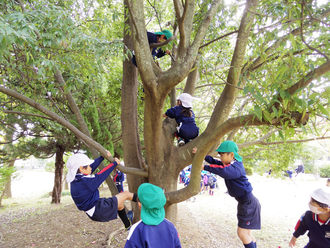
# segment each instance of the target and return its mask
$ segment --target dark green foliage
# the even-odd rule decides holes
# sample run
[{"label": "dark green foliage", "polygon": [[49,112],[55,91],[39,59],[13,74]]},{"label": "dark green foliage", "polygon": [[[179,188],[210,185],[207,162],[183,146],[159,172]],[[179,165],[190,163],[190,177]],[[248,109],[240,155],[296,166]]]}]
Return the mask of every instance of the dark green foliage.
[{"label": "dark green foliage", "polygon": [[330,178],[330,165],[325,165],[321,167],[320,168],[320,176],[323,178]]},{"label": "dark green foliage", "polygon": [[253,175],[253,169],[254,168],[250,167],[245,166],[246,175],[251,176]]}]

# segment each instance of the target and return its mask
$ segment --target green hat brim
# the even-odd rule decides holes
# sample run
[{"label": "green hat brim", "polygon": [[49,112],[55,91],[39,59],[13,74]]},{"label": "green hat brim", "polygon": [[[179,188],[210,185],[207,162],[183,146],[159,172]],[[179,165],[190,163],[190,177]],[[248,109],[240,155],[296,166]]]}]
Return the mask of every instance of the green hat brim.
[{"label": "green hat brim", "polygon": [[160,32],[155,32],[154,34],[158,35],[162,36],[160,35],[165,35],[166,39],[170,39],[173,35],[170,31],[166,30],[164,30]]},{"label": "green hat brim", "polygon": [[165,210],[163,206],[161,209],[149,209],[145,207],[142,204],[141,212],[141,216],[142,222],[148,225],[158,225],[164,220],[165,216]]},{"label": "green hat brim", "polygon": [[235,151],[228,151],[228,150],[221,147],[221,145],[215,150],[218,152],[233,152],[234,154],[235,159],[238,161],[242,162],[242,157]]}]

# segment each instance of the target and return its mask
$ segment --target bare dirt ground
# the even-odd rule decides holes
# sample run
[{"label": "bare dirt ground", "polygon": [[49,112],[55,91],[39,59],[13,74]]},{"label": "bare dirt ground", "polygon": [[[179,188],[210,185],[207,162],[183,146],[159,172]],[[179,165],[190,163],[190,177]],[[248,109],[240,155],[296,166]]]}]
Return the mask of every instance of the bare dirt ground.
[{"label": "bare dirt ground", "polygon": [[[49,204],[51,198],[31,197],[23,199],[19,198],[5,199],[2,203],[6,206],[0,210],[0,247],[17,247],[22,248],[27,247],[109,247],[124,247],[126,237],[128,233],[124,230],[120,230],[123,226],[119,219],[106,223],[93,222],[83,212],[79,212],[69,196],[62,197],[62,203],[58,205]],[[305,180],[297,179],[295,184],[287,179],[283,180],[257,176],[249,177],[254,189],[254,194],[260,201],[262,208],[262,229],[254,232],[259,248],[267,247],[276,248],[287,247],[295,225],[300,216],[308,209],[309,191],[325,185],[325,179],[316,180],[310,175],[306,175]],[[217,248],[244,247],[236,234],[237,223],[236,214],[237,201],[225,193],[227,189],[220,178],[220,186],[213,196],[207,194],[197,195],[195,200],[186,201],[178,204],[178,220],[176,226],[180,236],[182,247],[189,247],[202,248],[206,247]],[[309,240],[306,235],[298,239],[297,248],[304,247]],[[108,192],[106,189],[101,189],[101,196],[107,196]],[[110,240],[110,246],[108,246],[110,233],[116,233]],[[130,203],[126,204],[130,209]]]}]

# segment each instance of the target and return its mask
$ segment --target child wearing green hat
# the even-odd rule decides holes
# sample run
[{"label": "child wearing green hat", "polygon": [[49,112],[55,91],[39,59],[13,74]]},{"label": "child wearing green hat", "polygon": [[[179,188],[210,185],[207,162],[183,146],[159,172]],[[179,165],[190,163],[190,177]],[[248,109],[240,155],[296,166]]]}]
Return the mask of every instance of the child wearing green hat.
[{"label": "child wearing green hat", "polygon": [[181,248],[181,246],[177,230],[171,222],[165,218],[165,211],[164,206],[166,202],[166,198],[162,188],[149,183],[143,183],[138,189],[138,197],[141,204],[141,220],[133,225],[131,228],[126,241],[125,248],[146,248],[150,247],[165,248]]},{"label": "child wearing green hat", "polygon": [[[153,43],[160,43],[164,42],[170,38],[172,37],[172,33],[168,30],[164,30],[160,32],[151,33],[153,32],[147,32],[148,41],[149,45]],[[154,59],[164,57],[162,56],[169,55],[171,51],[167,50],[163,51],[162,48],[153,48],[151,52],[152,56]],[[132,63],[137,67],[137,65],[135,55],[133,55],[132,59]]]},{"label": "child wearing green hat", "polygon": [[[210,165],[203,165],[202,169],[218,175],[224,178],[228,191],[229,195],[235,198],[238,203],[237,212],[238,223],[237,234],[243,243],[245,248],[257,248],[256,240],[251,231],[253,229],[261,229],[260,211],[261,207],[259,201],[252,193],[253,188],[248,180],[242,161],[242,157],[238,153],[238,148],[235,142],[229,140],[224,142],[218,147],[217,151],[221,158],[221,161],[214,159],[210,156],[206,156],[205,159]],[[191,151],[195,154],[197,151],[197,146]]]}]

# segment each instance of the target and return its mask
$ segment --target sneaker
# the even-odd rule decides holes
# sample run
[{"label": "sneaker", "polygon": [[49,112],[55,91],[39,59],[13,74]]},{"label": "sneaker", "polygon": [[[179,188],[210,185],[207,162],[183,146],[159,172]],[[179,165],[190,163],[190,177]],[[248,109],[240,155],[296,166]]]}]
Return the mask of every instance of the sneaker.
[{"label": "sneaker", "polygon": [[178,140],[178,146],[181,147],[185,145],[185,141],[181,138]]},{"label": "sneaker", "polygon": [[131,211],[128,211],[127,216],[130,222],[130,225],[127,229],[126,227],[126,231],[129,231],[132,225],[133,221],[133,211],[129,210]]}]

